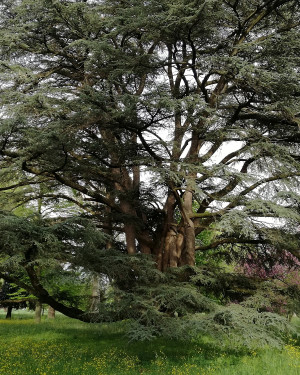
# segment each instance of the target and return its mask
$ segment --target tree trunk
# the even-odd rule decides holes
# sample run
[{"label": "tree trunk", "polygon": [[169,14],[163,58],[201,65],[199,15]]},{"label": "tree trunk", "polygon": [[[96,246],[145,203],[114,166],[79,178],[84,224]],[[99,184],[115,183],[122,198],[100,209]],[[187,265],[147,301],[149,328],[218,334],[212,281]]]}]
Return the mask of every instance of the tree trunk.
[{"label": "tree trunk", "polygon": [[[176,267],[184,265],[189,265],[193,266],[195,263],[195,226],[193,221],[191,218],[193,214],[192,206],[193,198],[193,192],[191,187],[185,191],[182,201],[180,197],[176,197],[175,193],[171,192],[164,207],[165,217],[163,228],[161,232],[161,238],[160,245],[157,251],[156,257],[158,269],[165,271],[170,267]],[[174,208],[178,201],[181,215],[181,219],[179,223],[174,216]]]},{"label": "tree trunk", "polygon": [[55,317],[55,309],[50,306],[48,308],[48,319],[54,319]]},{"label": "tree trunk", "polygon": [[98,312],[99,310],[100,297],[99,288],[99,277],[95,275],[93,275],[92,282],[92,290],[91,301],[89,311],[92,312]]},{"label": "tree trunk", "polygon": [[163,271],[170,267],[175,267],[177,266],[176,259],[176,255],[177,231],[176,227],[172,226],[169,230],[166,236],[165,241],[162,270]]},{"label": "tree trunk", "polygon": [[40,323],[41,321],[42,307],[42,303],[39,301],[36,302],[35,313],[35,321],[36,323]]},{"label": "tree trunk", "polygon": [[11,319],[12,315],[12,311],[13,307],[12,306],[8,306],[7,309],[6,319]]},{"label": "tree trunk", "polygon": [[182,208],[181,207],[184,224],[184,237],[185,243],[184,250],[181,261],[184,265],[188,265],[193,266],[195,263],[195,228],[193,220],[191,219],[193,212],[193,193],[194,189],[191,183],[187,185],[187,189],[184,194]]},{"label": "tree trunk", "polygon": [[[133,219],[136,218],[136,213],[130,202],[127,197],[120,196],[120,208],[124,216],[124,230],[127,252],[129,254],[136,254],[136,235],[135,226],[132,222]],[[121,171],[114,169],[112,172],[117,182],[115,182],[115,189],[123,195],[133,190],[133,183],[127,172],[126,168],[122,168]]]},{"label": "tree trunk", "polygon": [[182,256],[183,251],[185,244],[185,238],[184,229],[183,227],[179,227],[178,232],[176,238],[176,245],[175,250],[174,252],[170,254],[170,267],[178,267],[180,264],[180,260]]},{"label": "tree trunk", "polygon": [[135,225],[129,222],[135,214],[132,208],[128,202],[124,201],[123,200],[120,204],[123,213],[129,217],[128,220],[125,221],[124,226],[124,230],[126,241],[127,250],[128,254],[135,254],[136,252],[136,240]]}]

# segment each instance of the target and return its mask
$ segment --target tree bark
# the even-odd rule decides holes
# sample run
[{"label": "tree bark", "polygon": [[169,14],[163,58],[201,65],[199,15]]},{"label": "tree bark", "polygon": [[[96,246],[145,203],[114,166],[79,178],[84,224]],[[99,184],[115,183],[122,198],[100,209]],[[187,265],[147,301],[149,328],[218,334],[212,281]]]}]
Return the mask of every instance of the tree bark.
[{"label": "tree bark", "polygon": [[193,212],[193,206],[192,208],[193,200],[193,187],[188,184],[187,189],[184,194],[184,197],[182,207],[182,215],[184,223],[184,238],[185,242],[184,251],[182,255],[181,264],[193,266],[195,263],[195,228],[193,220],[191,219]]},{"label": "tree bark", "polygon": [[39,301],[36,302],[35,313],[35,321],[36,323],[40,323],[41,321],[42,307],[42,303]]},{"label": "tree bark", "polygon": [[7,308],[6,319],[11,319],[12,315],[12,311],[13,307],[12,306],[8,306]]},{"label": "tree bark", "polygon": [[176,199],[172,191],[170,191],[166,202],[163,210],[165,214],[164,220],[160,229],[157,234],[158,236],[158,242],[157,240],[158,245],[154,249],[154,254],[156,258],[157,268],[162,271],[168,269],[170,261],[169,263],[170,245],[173,250],[173,245],[169,242],[172,242],[174,234],[173,233],[174,229],[172,226],[174,219],[174,211],[175,207]]},{"label": "tree bark", "polygon": [[91,300],[90,304],[89,311],[94,313],[99,311],[100,296],[99,289],[99,278],[97,275],[93,275],[92,280],[92,291]]},{"label": "tree bark", "polygon": [[55,317],[55,309],[50,306],[48,306],[48,319],[54,319]]}]

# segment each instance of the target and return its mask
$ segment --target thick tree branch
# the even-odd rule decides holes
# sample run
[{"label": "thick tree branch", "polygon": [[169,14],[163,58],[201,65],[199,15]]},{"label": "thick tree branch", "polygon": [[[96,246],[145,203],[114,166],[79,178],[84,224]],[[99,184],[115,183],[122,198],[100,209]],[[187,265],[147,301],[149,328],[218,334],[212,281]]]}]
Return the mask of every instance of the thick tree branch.
[{"label": "thick tree branch", "polygon": [[198,246],[194,249],[197,251],[205,251],[216,248],[219,246],[226,244],[263,244],[270,243],[270,241],[266,240],[261,240],[243,239],[232,237],[228,238],[226,238],[220,239],[208,245]]}]

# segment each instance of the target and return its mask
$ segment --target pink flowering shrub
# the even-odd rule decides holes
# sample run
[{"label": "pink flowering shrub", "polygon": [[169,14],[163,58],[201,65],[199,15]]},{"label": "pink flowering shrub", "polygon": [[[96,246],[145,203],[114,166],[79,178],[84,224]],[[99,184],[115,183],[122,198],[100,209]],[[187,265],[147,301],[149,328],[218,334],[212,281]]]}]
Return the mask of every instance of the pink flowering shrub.
[{"label": "pink flowering shrub", "polygon": [[271,249],[267,249],[262,252],[248,254],[245,258],[240,261],[239,271],[250,277],[256,277],[262,279],[276,279],[281,280],[292,279],[290,281],[295,283],[300,286],[300,281],[299,277],[295,279],[293,278],[291,279],[291,273],[294,276],[299,275],[300,266],[300,262],[297,258],[287,251],[282,251],[279,253],[275,250]]},{"label": "pink flowering shrub", "polygon": [[236,270],[246,276],[260,280],[262,283],[262,289],[260,292],[260,301],[264,301],[260,303],[260,310],[275,312],[284,315],[290,316],[293,312],[297,312],[300,308],[299,304],[300,286],[300,261],[287,251],[279,251],[275,249],[269,248],[254,253],[248,254],[245,258],[241,260]]}]

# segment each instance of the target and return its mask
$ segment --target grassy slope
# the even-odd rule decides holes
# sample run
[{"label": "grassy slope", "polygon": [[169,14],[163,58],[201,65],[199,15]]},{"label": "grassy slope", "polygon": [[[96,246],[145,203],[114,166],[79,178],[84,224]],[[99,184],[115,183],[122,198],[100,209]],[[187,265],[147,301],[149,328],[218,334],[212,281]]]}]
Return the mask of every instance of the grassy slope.
[{"label": "grassy slope", "polygon": [[[300,347],[293,341],[281,351],[273,349],[266,349],[255,351],[231,348],[221,349],[205,338],[200,342],[192,343],[160,340],[144,343],[128,343],[123,334],[123,328],[119,325],[90,325],[59,316],[53,321],[49,321],[45,318],[40,325],[34,323],[32,314],[16,313],[11,321],[4,320],[4,312],[0,310],[0,375],[79,375],[134,374],[207,375],[211,374],[218,375],[300,375]],[[300,320],[296,320],[296,324],[300,327]]]}]

